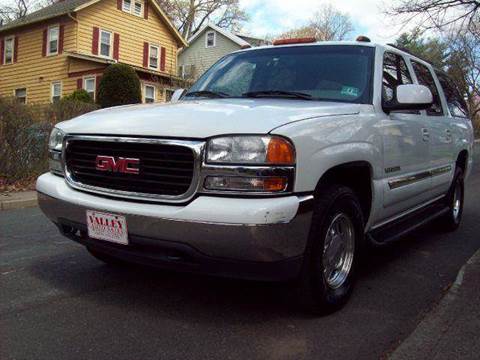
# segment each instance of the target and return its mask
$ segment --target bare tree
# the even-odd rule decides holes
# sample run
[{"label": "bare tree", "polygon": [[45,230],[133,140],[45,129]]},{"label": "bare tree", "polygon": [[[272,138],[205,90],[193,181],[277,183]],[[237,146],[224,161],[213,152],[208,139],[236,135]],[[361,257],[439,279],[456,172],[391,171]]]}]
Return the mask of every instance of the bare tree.
[{"label": "bare tree", "polygon": [[472,118],[477,119],[480,117],[480,37],[476,36],[470,32],[463,32],[449,38],[449,49],[454,56],[452,58],[452,68],[460,67],[464,74],[464,85],[467,90],[467,98]]},{"label": "bare tree", "polygon": [[239,7],[239,0],[157,0],[160,5],[168,15],[184,37],[188,38],[194,34],[206,23],[211,22],[221,27],[237,30],[241,23],[247,20],[247,14]]},{"label": "bare tree", "polygon": [[315,12],[312,18],[304,25],[298,28],[285,32],[279,36],[283,38],[314,37],[320,41],[343,40],[347,37],[347,35],[353,31],[353,25],[350,16],[337,10],[332,5],[328,5]]},{"label": "bare tree", "polygon": [[58,1],[59,0],[5,0],[5,3],[0,5],[0,26],[1,26],[11,21],[19,19],[24,17],[31,12],[39,9],[45,6],[50,5]]},{"label": "bare tree", "polygon": [[480,21],[480,0],[400,0],[399,4],[394,6],[389,10],[387,10],[387,14],[394,16],[401,16],[406,23],[414,21],[418,23],[422,23],[425,28],[435,28],[440,30],[444,30],[449,27],[453,27],[457,29],[468,29],[470,31],[476,27]]}]

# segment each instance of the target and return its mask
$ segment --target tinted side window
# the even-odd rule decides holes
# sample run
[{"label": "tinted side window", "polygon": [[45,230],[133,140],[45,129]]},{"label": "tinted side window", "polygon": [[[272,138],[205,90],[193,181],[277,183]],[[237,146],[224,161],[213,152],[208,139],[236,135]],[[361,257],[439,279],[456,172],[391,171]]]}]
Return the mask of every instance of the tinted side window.
[{"label": "tinted side window", "polygon": [[414,61],[412,61],[413,68],[420,84],[428,87],[432,93],[433,97],[433,103],[431,107],[427,111],[427,115],[434,116],[443,116],[443,111],[441,102],[438,90],[431,72],[430,72],[429,68],[424,65]]},{"label": "tinted side window", "polygon": [[468,117],[468,109],[466,104],[460,93],[457,88],[451,80],[444,74],[440,72],[436,72],[437,76],[442,87],[445,95],[448,107],[452,116],[459,117]]},{"label": "tinted side window", "polygon": [[412,84],[412,79],[407,67],[406,63],[403,57],[397,54],[386,52],[384,56],[383,75],[383,97],[384,101],[391,101],[394,99],[395,93],[397,86],[405,84]]}]

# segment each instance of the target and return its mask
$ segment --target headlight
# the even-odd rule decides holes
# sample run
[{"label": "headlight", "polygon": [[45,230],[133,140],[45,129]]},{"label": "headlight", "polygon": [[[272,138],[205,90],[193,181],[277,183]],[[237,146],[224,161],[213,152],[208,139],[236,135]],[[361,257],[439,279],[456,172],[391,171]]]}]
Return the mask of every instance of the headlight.
[{"label": "headlight", "polygon": [[54,128],[51,133],[50,135],[49,142],[49,148],[50,150],[61,151],[62,149],[63,141],[65,134],[64,132],[57,128]]},{"label": "headlight", "polygon": [[62,159],[61,153],[63,145],[63,140],[65,135],[64,132],[57,128],[54,128],[50,134],[49,143],[49,167],[51,172],[60,175],[64,174],[62,163]]},{"label": "headlight", "polygon": [[292,190],[295,171],[295,150],[293,144],[288,140],[279,136],[231,136],[211,139],[207,144],[206,165],[204,169],[205,179],[203,185],[206,192],[235,192],[264,194],[288,192]]},{"label": "headlight", "polygon": [[266,165],[295,165],[295,151],[293,145],[287,140],[278,136],[233,136],[231,137],[225,137],[215,138],[209,141],[207,148],[207,155],[206,159],[207,163],[220,164]]}]

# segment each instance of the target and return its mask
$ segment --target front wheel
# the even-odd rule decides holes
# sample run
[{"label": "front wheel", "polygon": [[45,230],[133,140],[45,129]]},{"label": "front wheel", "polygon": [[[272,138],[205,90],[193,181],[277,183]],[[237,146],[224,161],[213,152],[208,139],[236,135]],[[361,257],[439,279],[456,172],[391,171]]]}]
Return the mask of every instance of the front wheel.
[{"label": "front wheel", "polygon": [[350,188],[339,185],[321,187],[317,193],[319,194],[316,200],[305,260],[300,282],[300,299],[307,309],[316,313],[330,313],[338,309],[345,304],[352,291],[356,275],[359,258],[360,250],[364,242],[364,221],[360,203],[357,197]]}]

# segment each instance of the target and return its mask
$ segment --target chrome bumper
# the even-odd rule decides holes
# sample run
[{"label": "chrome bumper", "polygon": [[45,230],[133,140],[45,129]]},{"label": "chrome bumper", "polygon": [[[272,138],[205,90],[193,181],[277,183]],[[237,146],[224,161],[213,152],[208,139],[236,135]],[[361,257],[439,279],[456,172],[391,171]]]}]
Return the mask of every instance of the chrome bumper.
[{"label": "chrome bumper", "polygon": [[47,217],[58,225],[65,224],[78,224],[85,227],[86,221],[86,210],[98,210],[120,214],[126,217],[130,236],[186,245],[206,256],[237,261],[276,262],[302,256],[305,250],[312,216],[312,196],[299,197],[295,196],[265,199],[252,199],[209,197],[200,197],[184,206],[136,203],[99,197],[72,189],[58,176],[45,174],[37,181],[38,198],[40,207]]}]

